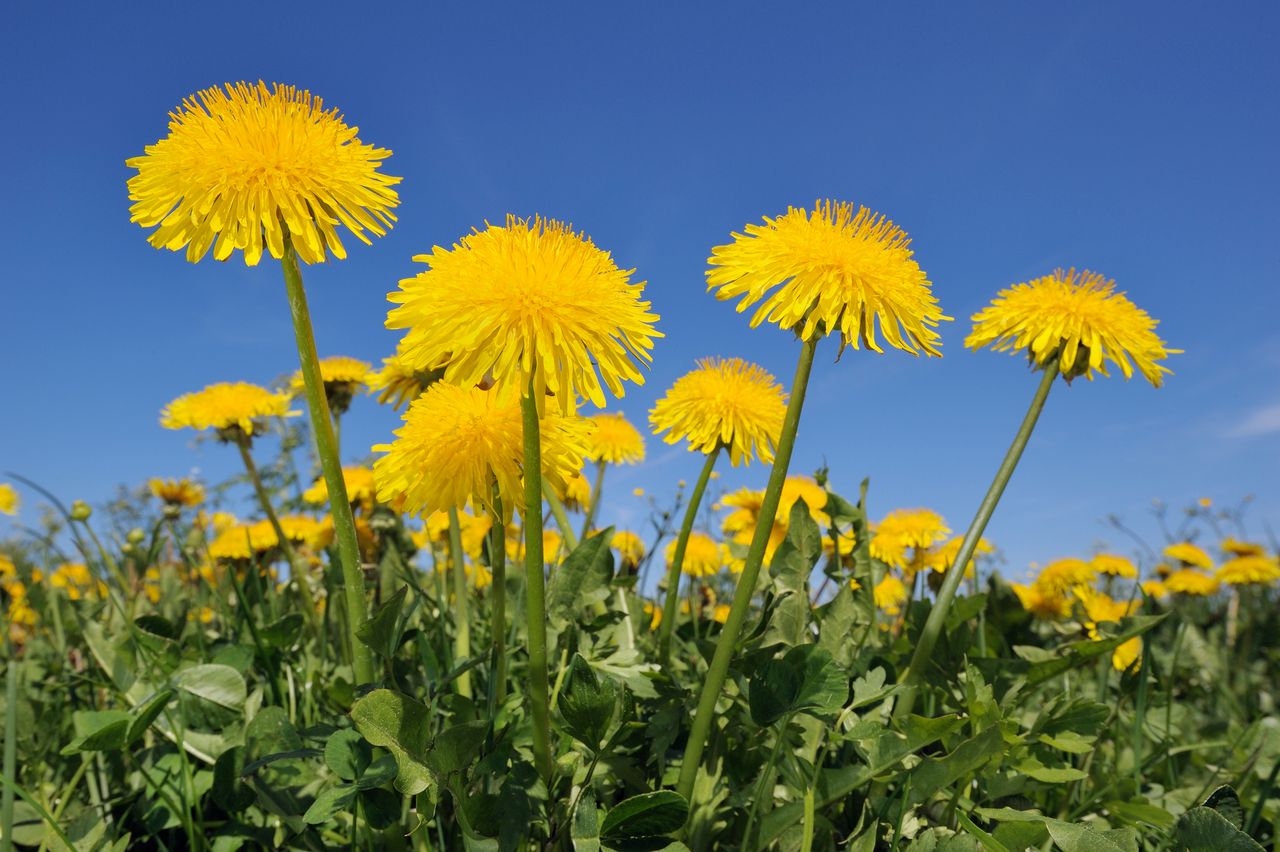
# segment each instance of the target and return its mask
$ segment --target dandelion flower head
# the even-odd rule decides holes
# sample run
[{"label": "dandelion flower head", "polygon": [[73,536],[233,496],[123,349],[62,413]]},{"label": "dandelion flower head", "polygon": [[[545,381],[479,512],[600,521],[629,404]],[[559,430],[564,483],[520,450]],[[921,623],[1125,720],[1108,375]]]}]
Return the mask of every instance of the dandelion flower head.
[{"label": "dandelion flower head", "polygon": [[614,464],[636,464],[642,462],[645,456],[645,447],[643,435],[636,428],[621,412],[603,412],[588,417],[595,427],[588,439],[588,458],[593,461]]},{"label": "dandelion flower head", "polygon": [[1275,560],[1260,556],[1251,555],[1234,558],[1222,564],[1216,573],[1218,581],[1231,585],[1264,585],[1273,583],[1280,579],[1280,564]]},{"label": "dandelion flower head", "polygon": [[175,399],[161,413],[161,425],[169,429],[193,428],[198,430],[215,429],[223,440],[234,440],[241,435],[251,437],[261,431],[263,418],[293,416],[298,413],[290,410],[290,397],[286,394],[273,392],[254,384],[238,382],[215,384]]},{"label": "dandelion flower head", "polygon": [[[710,535],[694,531],[688,539],[681,570],[685,575],[693,577],[704,577],[716,575],[723,565],[721,547]],[[669,566],[674,559],[677,541],[672,539],[665,551],[666,562]]]},{"label": "dandelion flower head", "polygon": [[650,412],[650,423],[656,435],[667,432],[663,439],[671,445],[687,439],[691,451],[711,454],[719,445],[727,448],[731,462],[735,466],[756,458],[767,464],[772,460],[785,415],[787,396],[774,377],[761,367],[737,358],[709,358],[698,362],[696,369],[678,379]]}]

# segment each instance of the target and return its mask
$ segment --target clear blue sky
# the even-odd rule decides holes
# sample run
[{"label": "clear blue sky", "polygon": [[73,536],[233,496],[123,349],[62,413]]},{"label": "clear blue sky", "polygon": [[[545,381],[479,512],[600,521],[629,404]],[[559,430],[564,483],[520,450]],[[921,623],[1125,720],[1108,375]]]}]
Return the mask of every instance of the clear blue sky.
[{"label": "clear blue sky", "polygon": [[[381,359],[395,343],[383,326],[386,293],[418,268],[409,258],[508,212],[569,218],[646,281],[664,332],[647,385],[630,390],[620,407],[638,423],[662,390],[704,354],[741,355],[764,364],[789,385],[797,346],[776,328],[747,329],[744,318],[704,293],[708,250],[746,222],[824,197],[857,200],[905,226],[948,314],[942,360],[821,349],[793,470],[809,471],[826,459],[846,494],[870,475],[873,515],[897,506],[932,505],[962,530],[983,492],[1034,387],[1020,358],[962,349],[969,317],[1001,287],[1069,264],[1103,271],[1157,318],[1166,341],[1184,350],[1164,390],[1117,379],[1059,385],[991,529],[1016,575],[1031,561],[1084,552],[1110,534],[1099,519],[1113,511],[1144,525],[1149,501],[1259,496],[1254,518],[1280,526],[1280,334],[1276,329],[1280,267],[1280,50],[1280,5],[1259,3],[703,4],[226,4],[210,5],[10,4],[0,40],[0,90],[5,108],[0,355],[7,377],[0,415],[0,467],[38,479],[66,499],[104,500],[119,483],[198,470],[210,479],[238,469],[233,451],[158,427],[158,410],[174,396],[219,380],[268,381],[297,367],[278,265],[200,262],[151,248],[128,216],[125,159],[166,133],[166,113],[193,90],[227,81],[260,78],[306,86],[343,110],[365,140],[394,150],[386,171],[403,176],[399,226],[369,249],[350,239],[351,259],[305,270],[322,353]],[[613,518],[636,515],[632,486],[666,495],[675,479],[694,477],[698,459],[653,441],[646,466],[612,477]],[[397,418],[361,399],[343,432],[349,454],[387,438]],[[756,466],[721,481],[762,485],[766,471]]]}]

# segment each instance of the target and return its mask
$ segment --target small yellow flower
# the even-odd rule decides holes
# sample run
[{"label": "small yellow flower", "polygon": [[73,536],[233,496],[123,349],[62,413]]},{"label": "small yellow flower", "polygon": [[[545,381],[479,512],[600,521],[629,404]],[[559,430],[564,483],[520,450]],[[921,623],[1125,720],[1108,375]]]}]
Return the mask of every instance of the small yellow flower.
[{"label": "small yellow flower", "polygon": [[654,339],[663,336],[652,327],[658,318],[641,299],[644,284],[630,282],[631,270],[619,269],[609,254],[564,223],[538,218],[531,220],[508,216],[504,226],[488,226],[465,237],[450,249],[438,247],[413,259],[428,265],[427,270],[400,282],[400,289],[388,298],[399,306],[388,313],[387,328],[407,329],[400,348],[404,361],[419,370],[443,367],[445,381],[470,387],[491,378],[504,400],[531,393],[541,409],[547,392],[557,397],[562,414],[568,412],[582,396],[602,408],[605,403],[604,388],[621,398],[624,380],[643,384],[639,364],[649,364]]},{"label": "small yellow flower", "polygon": [[1159,388],[1168,369],[1158,362],[1181,350],[1168,349],[1155,332],[1157,322],[1127,299],[1125,295],[1114,291],[1114,283],[1095,273],[1057,270],[1052,274],[1002,290],[989,306],[973,316],[974,327],[964,345],[972,350],[988,346],[996,351],[1023,350],[1041,367],[1056,353],[1060,353],[1059,370],[1068,379],[1082,375],[1092,380],[1094,370],[1107,377],[1106,360],[1119,367],[1126,379],[1131,377],[1135,366],[1151,384]]},{"label": "small yellow flower", "polygon": [[139,173],[128,180],[131,220],[145,228],[158,227],[149,237],[151,245],[176,251],[185,248],[188,261],[198,262],[212,246],[216,260],[225,260],[240,249],[248,266],[257,265],[265,248],[276,259],[283,257],[285,237],[290,238],[300,258],[310,264],[324,261],[327,252],[341,259],[347,255],[334,226],[342,225],[367,245],[366,230],[383,236],[395,220],[391,210],[399,203],[392,186],[400,181],[377,170],[391,152],[362,143],[336,109],[324,110],[321,99],[293,87],[276,84],[270,89],[262,81],[202,90],[170,114],[169,135],[125,163]]},{"label": "small yellow flower", "polygon": [[0,513],[12,516],[16,514],[20,505],[20,498],[18,493],[14,487],[8,483],[0,483]]},{"label": "small yellow flower", "polygon": [[208,624],[212,622],[215,616],[215,612],[212,608],[205,606],[201,606],[188,611],[187,616],[187,620],[201,624]]},{"label": "small yellow flower", "polygon": [[[558,531],[548,528],[544,528],[542,537],[543,541],[543,556],[546,564],[555,564],[558,560],[559,553],[562,545],[562,539]],[[511,524],[506,527],[508,533],[506,544],[507,557],[512,560],[523,560],[525,556],[525,539],[521,531],[517,531]]]},{"label": "small yellow flower", "polygon": [[171,506],[186,507],[196,506],[204,502],[205,496],[204,490],[200,484],[185,478],[176,480],[172,479],[152,478],[148,484],[149,490],[156,498]]},{"label": "small yellow flower", "polygon": [[726,624],[732,606],[726,604],[716,604],[712,610],[712,619],[721,624]]},{"label": "small yellow flower", "polygon": [[49,578],[50,585],[63,591],[70,600],[79,600],[89,597],[99,597],[101,592],[105,590],[105,586],[90,570],[84,563],[64,563],[53,571]]},{"label": "small yellow flower", "polygon": [[1218,568],[1216,574],[1218,581],[1231,585],[1264,585],[1273,583],[1280,579],[1280,563],[1264,556],[1242,556],[1231,559]]},{"label": "small yellow flower", "polygon": [[1078,559],[1069,558],[1054,561],[1041,569],[1034,584],[1061,595],[1066,595],[1079,586],[1089,586],[1097,576],[1097,569],[1090,564]]},{"label": "small yellow flower", "polygon": [[580,470],[565,478],[564,490],[559,494],[566,508],[572,511],[584,511],[591,503],[591,486],[586,477],[582,475]]},{"label": "small yellow flower", "polygon": [[[349,501],[354,504],[369,505],[375,500],[375,484],[373,471],[366,466],[343,466],[342,471],[343,478]],[[313,505],[327,505],[329,498],[327,485],[324,478],[320,476],[303,494],[303,501]]]},{"label": "small yellow flower", "polygon": [[636,533],[626,530],[616,530],[612,537],[611,542],[612,548],[618,552],[622,568],[628,571],[634,570],[645,555],[645,546],[642,540]]},{"label": "small yellow flower", "polygon": [[740,313],[761,302],[750,319],[753,328],[767,320],[782,328],[795,330],[802,339],[840,332],[843,344],[883,352],[876,338],[876,324],[891,346],[915,354],[939,355],[940,338],[934,328],[945,318],[932,294],[926,274],[914,259],[908,235],[885,217],[847,202],[819,201],[812,212],[792,207],[779,218],[764,217],[764,225],[745,225],[745,234],[734,233],[732,243],[713,248],[706,279],[718,300],[741,298],[736,308]]},{"label": "small yellow flower", "polygon": [[240,434],[250,437],[263,431],[263,418],[294,416],[298,413],[290,410],[290,397],[286,394],[274,393],[262,387],[245,382],[213,384],[199,391],[178,397],[162,411],[161,426],[170,429],[192,428],[197,430],[216,429],[221,440],[234,441]]},{"label": "small yellow flower", "polygon": [[1125,579],[1136,579],[1138,575],[1137,569],[1133,562],[1124,556],[1107,553],[1099,553],[1093,557],[1090,564],[1096,572],[1100,574],[1119,577]]},{"label": "small yellow flower", "polygon": [[[954,536],[945,543],[939,546],[931,548],[924,554],[923,560],[924,566],[936,572],[944,573],[952,567],[958,556],[960,547],[963,541],[963,536]],[[971,577],[975,575],[975,561],[978,557],[987,556],[995,552],[995,547],[990,541],[984,538],[980,538],[974,550],[974,555],[964,569],[964,577]]]},{"label": "small yellow flower", "polygon": [[[701,577],[713,576],[719,572],[723,566],[722,551],[717,542],[705,533],[693,532],[688,539],[681,570],[686,576]],[[677,541],[673,539],[666,548],[665,556],[668,567],[673,563]]]},{"label": "small yellow flower", "polygon": [[1013,583],[1009,587],[1014,591],[1024,609],[1038,618],[1046,620],[1054,620],[1068,617],[1071,612],[1071,599],[1062,591],[1036,582],[1029,585]]},{"label": "small yellow flower", "polygon": [[1098,639],[1097,623],[1117,623],[1123,618],[1132,614],[1137,608],[1140,602],[1136,601],[1131,603],[1118,601],[1103,593],[1099,592],[1088,586],[1077,586],[1071,591],[1081,604],[1085,614],[1085,626],[1091,638]]},{"label": "small yellow flower", "polygon": [[[435,384],[411,404],[393,443],[375,445],[372,450],[386,454],[373,464],[379,501],[401,507],[408,513],[421,516],[452,507],[461,507],[472,501],[487,507],[492,501],[492,486],[496,481],[505,511],[522,505],[523,428],[519,400],[504,400],[492,392],[442,382]],[[562,492],[567,478],[581,469],[589,427],[584,418],[547,411],[541,423],[543,475],[553,488]]]},{"label": "small yellow flower", "polygon": [[950,535],[950,531],[941,515],[929,509],[897,509],[890,512],[874,527],[869,547],[871,556],[899,569],[906,569],[909,564],[907,553],[908,549],[919,551],[922,558],[925,550]]},{"label": "small yellow flower", "polygon": [[651,632],[657,630],[661,623],[663,615],[662,607],[646,601],[643,606],[643,610],[646,616],[649,616],[650,620],[649,628]]},{"label": "small yellow flower", "polygon": [[1141,666],[1141,658],[1143,646],[1141,637],[1133,637],[1116,648],[1112,656],[1112,663],[1114,670],[1122,672],[1132,670],[1137,671]]},{"label": "small yellow flower", "polygon": [[1190,568],[1183,568],[1173,572],[1164,581],[1164,586],[1172,593],[1193,596],[1210,596],[1217,592],[1220,582],[1214,577]]},{"label": "small yellow flower", "polygon": [[642,498],[646,495],[645,489],[641,487],[637,487],[632,490],[633,497]]},{"label": "small yellow flower", "polygon": [[650,412],[650,424],[655,434],[667,433],[662,440],[671,445],[686,439],[691,451],[709,454],[721,445],[728,450],[731,463],[735,466],[758,458],[765,463],[771,463],[784,418],[787,396],[774,377],[761,367],[736,358],[724,359],[710,358],[698,362],[697,368],[678,379]]},{"label": "small yellow flower", "polygon": [[1264,556],[1266,552],[1264,547],[1256,543],[1240,541],[1232,537],[1227,537],[1220,542],[1219,547],[1223,552],[1232,556]]},{"label": "small yellow flower", "polygon": [[[332,356],[320,359],[319,365],[327,403],[334,416],[340,416],[348,410],[355,395],[366,388],[374,375],[370,364],[361,360],[344,356]],[[289,383],[289,393],[296,397],[305,393],[305,382],[301,371],[297,371],[292,376]]]},{"label": "small yellow flower", "polygon": [[906,585],[895,574],[887,572],[884,577],[873,589],[873,598],[876,606],[890,616],[896,616],[900,614],[904,605],[908,602],[910,595]]},{"label": "small yellow flower", "polygon": [[1165,547],[1163,552],[1168,558],[1193,566],[1208,570],[1213,568],[1213,559],[1205,550],[1191,542],[1180,542]]},{"label": "small yellow flower", "polygon": [[587,458],[595,462],[606,462],[612,464],[637,464],[645,459],[645,446],[643,436],[621,412],[604,412],[586,418],[595,426],[588,438],[588,447]]},{"label": "small yellow flower", "polygon": [[1150,598],[1159,599],[1167,597],[1169,593],[1168,589],[1162,581],[1158,580],[1148,580],[1141,583],[1140,586],[1144,594]]},{"label": "small yellow flower", "polygon": [[396,352],[383,360],[383,365],[370,376],[368,382],[370,391],[377,394],[377,402],[385,404],[390,403],[396,410],[415,399],[429,387],[441,378],[443,369],[419,370],[405,359],[398,347]]}]

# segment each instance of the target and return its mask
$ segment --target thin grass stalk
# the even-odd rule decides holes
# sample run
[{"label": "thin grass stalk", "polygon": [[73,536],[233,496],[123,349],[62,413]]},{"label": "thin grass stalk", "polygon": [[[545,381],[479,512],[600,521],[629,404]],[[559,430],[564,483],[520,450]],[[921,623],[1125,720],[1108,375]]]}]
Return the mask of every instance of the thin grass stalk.
[{"label": "thin grass stalk", "polygon": [[[492,651],[491,670],[493,705],[501,705],[506,696],[506,651],[505,647],[506,631],[506,554],[505,550],[506,536],[501,498],[495,490],[492,512],[492,520],[490,544],[490,565],[492,577],[490,610]],[[491,707],[491,718],[496,707]]]},{"label": "thin grass stalk", "polygon": [[[456,506],[448,509],[449,526],[450,568],[452,576],[455,601],[453,610],[455,618],[454,652],[455,656],[454,665],[456,666],[471,656],[470,641],[469,593],[464,564],[464,554],[461,542],[460,524]],[[462,696],[469,699],[473,696],[471,684],[471,674],[469,670],[461,673],[456,680],[457,691]]]},{"label": "thin grass stalk", "polygon": [[658,665],[665,669],[669,664],[672,640],[676,618],[679,581],[689,538],[691,534],[699,507],[715,464],[720,454],[721,448],[718,444],[706,457],[687,506],[666,578],[666,588],[662,618],[660,624]]},{"label": "thin grass stalk", "polygon": [[818,335],[803,342],[770,477],[763,497],[757,524],[736,589],[728,617],[718,637],[715,652],[702,687],[698,706],[685,748],[677,790],[687,800],[691,800],[699,766],[715,713],[715,707],[728,674],[729,665],[748,614],[789,466],[818,341]]},{"label": "thin grass stalk", "polygon": [[931,663],[933,651],[945,625],[946,618],[963,576],[963,567],[968,564],[987,525],[1020,459],[1043,409],[1049,393],[1058,374],[1058,357],[1054,356],[1043,367],[1043,373],[1028,410],[991,484],[966,532],[954,562],[946,574],[918,641],[893,712],[893,719],[903,721],[913,709],[918,690]]},{"label": "thin grass stalk", "polygon": [[597,461],[596,475],[580,534],[580,540],[585,540],[589,535],[595,521],[602,498],[602,490],[607,464],[603,459]]},{"label": "thin grass stalk", "polygon": [[547,643],[542,508],[542,471],[538,407],[532,382],[522,399],[525,513],[524,517],[526,594],[527,606],[529,705],[533,728],[532,733],[535,764],[549,792],[554,768],[550,745]]},{"label": "thin grass stalk", "polygon": [[569,553],[576,549],[579,541],[569,521],[565,507],[548,483],[543,482],[543,494],[551,510],[552,514],[561,533],[562,547],[565,553]]},{"label": "thin grass stalk", "polygon": [[328,493],[343,575],[343,591],[347,612],[347,623],[354,673],[358,685],[372,683],[374,679],[373,650],[358,639],[357,632],[369,618],[364,579],[355,525],[332,429],[332,418],[325,394],[305,291],[296,252],[286,232],[282,265],[313,432]]}]

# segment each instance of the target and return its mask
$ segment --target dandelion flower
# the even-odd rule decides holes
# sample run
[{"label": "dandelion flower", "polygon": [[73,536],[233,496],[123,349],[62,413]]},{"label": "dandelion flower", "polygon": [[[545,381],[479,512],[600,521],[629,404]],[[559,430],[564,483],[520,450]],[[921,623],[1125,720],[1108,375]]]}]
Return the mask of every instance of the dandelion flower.
[{"label": "dandelion flower", "polygon": [[900,569],[907,567],[907,549],[918,550],[923,558],[925,549],[946,538],[951,532],[941,515],[929,509],[919,508],[915,509],[897,509],[890,512],[875,526],[870,544],[870,552],[873,557]]},{"label": "dandelion flower", "polygon": [[383,360],[382,367],[370,375],[368,382],[370,390],[377,395],[377,402],[390,405],[397,410],[417,397],[442,377],[443,369],[421,370],[414,366],[405,359],[399,347],[396,352]]},{"label": "dandelion flower", "polygon": [[1216,571],[1216,576],[1219,581],[1230,585],[1267,584],[1280,580],[1280,564],[1263,556],[1240,556],[1226,562]]},{"label": "dandelion flower", "polygon": [[662,439],[670,445],[687,439],[691,452],[711,453],[719,446],[726,446],[733,466],[758,458],[766,464],[772,461],[785,415],[787,396],[774,377],[761,367],[737,358],[700,360],[696,369],[678,379],[650,412],[650,422],[655,434],[667,433]]},{"label": "dandelion flower", "polygon": [[1137,601],[1131,603],[1118,601],[1088,586],[1077,586],[1071,592],[1080,603],[1085,613],[1085,626],[1091,638],[1098,638],[1097,624],[1102,623],[1116,623],[1136,610],[1138,605]]},{"label": "dandelion flower", "polygon": [[[723,565],[721,548],[713,538],[701,532],[693,532],[688,539],[681,568],[683,573],[692,577],[704,577],[716,575]],[[666,563],[671,566],[674,558],[677,541],[673,540],[668,545],[665,551]]]},{"label": "dandelion flower", "polygon": [[161,426],[170,429],[192,428],[197,430],[216,429],[221,441],[234,441],[241,437],[251,437],[262,432],[264,418],[294,416],[298,413],[290,410],[290,398],[287,394],[275,393],[254,384],[239,382],[213,384],[199,391],[178,397],[161,412]]},{"label": "dandelion flower", "polygon": [[915,354],[939,355],[940,338],[935,328],[945,317],[931,292],[929,279],[914,259],[907,233],[883,216],[846,202],[816,202],[813,212],[791,207],[782,217],[765,217],[762,225],[746,224],[744,234],[734,233],[732,243],[713,248],[707,275],[708,287],[720,301],[742,297],[736,308],[740,313],[760,302],[751,319],[752,328],[766,321],[797,332],[802,339],[840,331],[843,345],[883,352],[876,338],[876,324],[890,346]]},{"label": "dandelion flower", "polygon": [[1107,553],[1099,553],[1093,557],[1090,563],[1093,569],[1100,574],[1119,577],[1125,579],[1135,579],[1138,575],[1137,569],[1133,562],[1124,556]]},{"label": "dandelion flower", "polygon": [[[489,506],[495,481],[505,508],[523,505],[522,472],[523,446],[522,417],[518,400],[503,401],[496,393],[439,382],[411,404],[393,443],[375,445],[372,450],[386,454],[373,464],[378,498],[387,505],[402,500],[406,512],[421,516],[474,502]],[[548,411],[541,424],[543,475],[555,490],[563,492],[566,479],[581,469],[589,427],[585,419],[576,415],[564,416]]]},{"label": "dandelion flower", "polygon": [[873,598],[876,606],[890,616],[895,616],[901,613],[902,608],[909,599],[909,593],[905,584],[895,575],[887,572],[884,577],[873,589]]},{"label": "dandelion flower", "polygon": [[[348,499],[353,503],[367,505],[374,501],[376,491],[373,471],[366,466],[343,466],[342,473]],[[327,505],[329,498],[326,480],[321,476],[302,495],[304,502],[314,505]]]},{"label": "dandelion flower", "polygon": [[20,498],[17,491],[11,484],[5,483],[0,483],[0,513],[12,516],[16,514],[20,505]]},{"label": "dandelion flower", "polygon": [[128,182],[131,220],[146,228],[155,227],[148,240],[153,246],[176,251],[185,248],[188,261],[198,262],[212,246],[214,259],[225,260],[238,248],[249,266],[257,265],[265,248],[275,259],[283,258],[286,236],[306,263],[322,262],[328,252],[340,259],[347,257],[335,226],[340,225],[369,245],[365,230],[382,237],[392,225],[398,198],[392,187],[401,179],[380,173],[379,167],[391,152],[361,142],[336,109],[325,110],[321,100],[304,90],[278,84],[270,88],[262,81],[206,89],[187,99],[170,116],[168,135],[125,164],[138,172]]},{"label": "dandelion flower", "polygon": [[1220,542],[1219,547],[1223,552],[1232,556],[1264,556],[1266,552],[1264,548],[1260,545],[1255,543],[1242,541],[1231,537],[1226,537]]},{"label": "dandelion flower", "polygon": [[185,507],[197,506],[205,500],[205,492],[200,484],[185,478],[179,479],[170,479],[154,478],[149,480],[148,487],[153,496],[170,506]]},{"label": "dandelion flower", "polygon": [[1157,580],[1149,580],[1141,582],[1140,587],[1146,597],[1160,599],[1168,596],[1169,591],[1164,582]]},{"label": "dandelion flower", "polygon": [[619,269],[608,252],[596,247],[588,237],[555,220],[507,218],[505,226],[489,226],[464,237],[450,249],[438,247],[413,259],[428,264],[428,269],[400,282],[400,289],[388,298],[400,306],[388,312],[388,328],[408,329],[401,346],[405,361],[420,370],[443,366],[445,381],[471,387],[490,377],[503,395],[532,393],[540,408],[548,391],[558,398],[562,412],[567,412],[581,396],[603,408],[605,386],[616,397],[624,395],[623,381],[644,382],[638,364],[648,364],[654,339],[663,336],[652,327],[658,318],[641,299],[644,283],[630,283],[631,270]]},{"label": "dandelion flower", "polygon": [[623,414],[610,412],[596,414],[587,419],[595,426],[588,439],[588,449],[587,458],[595,462],[606,462],[612,464],[636,464],[643,461],[645,456],[644,438]]},{"label": "dandelion flower", "polygon": [[565,507],[571,511],[585,510],[591,503],[591,487],[586,477],[582,475],[580,470],[565,478],[564,490],[559,495],[562,499]]},{"label": "dandelion flower", "polygon": [[1071,601],[1063,592],[1040,583],[1025,584],[1013,583],[1009,586],[1014,592],[1025,610],[1040,619],[1049,620],[1064,618],[1071,614]]},{"label": "dandelion flower", "polygon": [[645,545],[636,533],[626,530],[616,530],[612,537],[611,542],[612,548],[618,552],[622,568],[628,571],[634,570],[645,555]]},{"label": "dandelion flower", "polygon": [[1060,594],[1067,594],[1077,587],[1090,585],[1098,574],[1095,567],[1079,559],[1068,558],[1054,561],[1044,567],[1039,573],[1036,579],[1036,584]]},{"label": "dandelion flower", "polygon": [[1164,581],[1164,586],[1172,593],[1194,596],[1210,596],[1217,592],[1219,584],[1217,579],[1194,569],[1184,568],[1173,572]]},{"label": "dandelion flower", "polygon": [[[366,388],[373,375],[372,367],[366,362],[346,356],[333,356],[320,359],[319,365],[327,403],[335,416],[340,416],[348,410],[355,394]],[[305,394],[305,384],[302,373],[298,371],[290,378],[289,391],[295,397]]]},{"label": "dandelion flower", "polygon": [[1165,547],[1163,553],[1169,558],[1193,566],[1205,569],[1213,569],[1213,559],[1204,549],[1190,542],[1179,542]]},{"label": "dandelion flower", "polygon": [[[954,536],[941,546],[929,549],[923,558],[924,566],[938,573],[944,573],[952,567],[958,556],[960,547],[963,541],[963,536]],[[990,541],[984,538],[980,538],[974,550],[974,555],[970,559],[964,570],[964,576],[969,577],[975,572],[974,562],[977,557],[987,556],[995,552],[995,547]]]},{"label": "dandelion flower", "polygon": [[1113,668],[1117,671],[1124,672],[1132,669],[1136,671],[1141,665],[1141,658],[1143,646],[1141,637],[1133,637],[1118,646],[1113,653],[1111,660]]},{"label": "dandelion flower", "polygon": [[1115,292],[1113,282],[1096,273],[1057,270],[1051,275],[1015,285],[1000,292],[989,306],[973,316],[974,327],[964,346],[973,349],[989,346],[996,351],[1025,350],[1037,365],[1045,365],[1054,354],[1060,352],[1059,371],[1068,379],[1082,375],[1092,380],[1094,370],[1107,377],[1106,360],[1119,367],[1126,379],[1131,377],[1135,366],[1150,383],[1159,388],[1168,369],[1158,363],[1181,350],[1168,349],[1155,332],[1157,322],[1127,299],[1124,293]]}]

